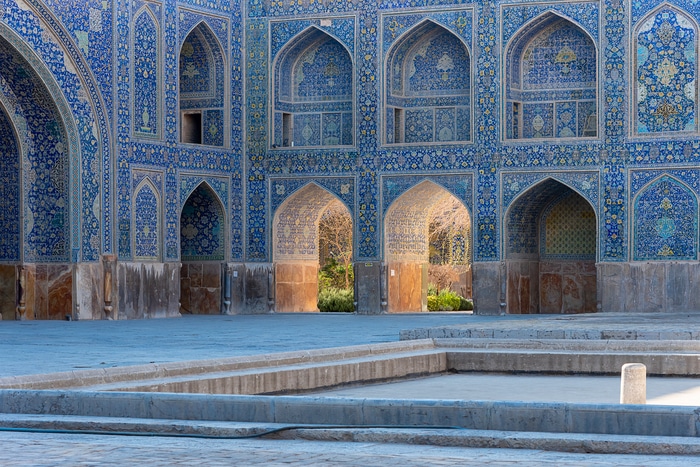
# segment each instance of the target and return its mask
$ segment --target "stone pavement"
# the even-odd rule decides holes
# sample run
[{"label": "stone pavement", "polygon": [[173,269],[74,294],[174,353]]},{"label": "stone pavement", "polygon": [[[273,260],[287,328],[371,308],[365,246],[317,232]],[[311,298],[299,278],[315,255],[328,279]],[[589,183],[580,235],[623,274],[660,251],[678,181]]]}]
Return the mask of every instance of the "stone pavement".
[{"label": "stone pavement", "polygon": [[[280,314],[249,316],[191,316],[168,320],[59,322],[0,322],[0,351],[3,355],[0,377],[74,370],[80,368],[100,368],[148,363],[204,359],[395,341],[403,329],[459,327],[463,329],[473,326],[514,331],[536,328],[592,331],[601,335],[604,329],[668,330],[674,336],[700,324],[700,315],[602,315],[594,317],[518,316],[492,317],[451,314],[391,315],[368,316],[313,314]],[[187,465],[267,465],[410,466],[417,465],[553,466],[568,465],[604,466],[668,466],[699,465],[700,458],[688,456],[654,456],[564,453],[528,450],[462,448],[397,444],[328,442],[292,440],[221,440],[184,438],[107,436],[37,433],[0,432],[0,465],[32,466]]]},{"label": "stone pavement", "polygon": [[267,467],[290,466],[339,466],[416,467],[433,466],[540,467],[585,466],[589,467],[618,466],[679,467],[698,465],[699,458],[689,456],[653,456],[562,453],[517,449],[483,449],[367,443],[327,442],[253,439],[249,440],[214,440],[187,438],[137,437],[82,435],[40,434],[6,432],[0,434],[0,465],[20,467],[77,466],[145,466],[154,467],[187,466],[244,466],[263,465]]},{"label": "stone pavement", "polygon": [[522,317],[483,317],[465,314],[435,314],[366,315],[309,313],[293,314],[215,316],[196,316],[186,315],[178,319],[96,321],[0,321],[0,377],[155,363],[218,358],[397,341],[401,330],[422,327],[453,325],[466,322],[486,323],[502,320],[518,320]]}]

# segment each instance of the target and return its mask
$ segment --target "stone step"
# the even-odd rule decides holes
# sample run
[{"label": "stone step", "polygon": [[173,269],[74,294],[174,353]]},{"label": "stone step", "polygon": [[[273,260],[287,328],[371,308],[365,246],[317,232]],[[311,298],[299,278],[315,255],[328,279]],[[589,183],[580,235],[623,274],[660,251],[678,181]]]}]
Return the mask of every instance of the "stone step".
[{"label": "stone step", "polygon": [[47,430],[51,432],[116,434],[137,436],[186,437],[198,437],[220,439],[236,439],[260,436],[270,439],[323,441],[339,441],[369,443],[383,443],[481,448],[531,449],[562,452],[612,454],[671,455],[700,455],[700,438],[669,436],[653,436],[598,434],[527,432],[469,429],[440,429],[424,427],[403,428],[395,427],[345,427],[251,423],[171,420],[134,418],[86,417],[77,416],[0,414],[0,424],[5,431],[19,430],[26,432]]}]

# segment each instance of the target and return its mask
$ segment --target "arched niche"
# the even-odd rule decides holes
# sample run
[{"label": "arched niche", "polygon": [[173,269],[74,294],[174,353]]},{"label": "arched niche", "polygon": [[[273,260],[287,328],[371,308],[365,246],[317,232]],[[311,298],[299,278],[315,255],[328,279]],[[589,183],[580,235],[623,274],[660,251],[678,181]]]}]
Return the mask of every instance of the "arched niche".
[{"label": "arched niche", "polygon": [[16,295],[15,266],[21,258],[21,217],[20,156],[20,145],[14,127],[4,107],[0,104],[0,178],[3,182],[0,186],[0,224],[2,228],[2,235],[0,235],[0,276],[4,280],[0,280],[0,314],[2,320],[15,319],[16,301]]},{"label": "arched niche", "polygon": [[[431,248],[430,235],[430,224],[436,209],[443,205],[446,199],[456,199],[453,194],[435,183],[426,180],[409,189],[392,203],[387,210],[384,220],[384,257],[387,269],[386,292],[387,311],[391,313],[402,312],[416,312],[427,311],[428,275]],[[455,245],[455,254],[462,255],[458,270],[464,274],[464,290],[471,290],[471,282],[469,274],[471,244],[470,233],[459,238]],[[468,209],[460,202],[458,204],[461,216],[471,218]]]},{"label": "arched niche", "polygon": [[181,124],[180,140],[184,143],[223,146],[225,139],[225,126],[224,105],[225,87],[224,83],[226,64],[221,45],[207,24],[202,22],[192,29],[182,44],[179,55],[179,101]]},{"label": "arched niche", "polygon": [[325,189],[315,184],[311,183],[296,191],[285,200],[275,212],[272,225],[273,245],[273,259],[275,270],[275,312],[302,312],[317,311],[319,260],[321,248],[319,244],[319,224],[324,213],[330,206],[336,204],[345,207],[337,197]]},{"label": "arched niche", "polygon": [[451,31],[431,21],[425,21],[405,33],[389,51],[386,62],[385,135],[386,144],[414,144],[437,143],[445,144],[469,141],[471,137],[471,56],[467,45]]},{"label": "arched niche", "polygon": [[514,314],[547,313],[574,313],[595,312],[597,308],[597,277],[596,272],[597,218],[594,207],[575,190],[553,179],[548,179],[532,187],[517,198],[509,207],[505,215],[505,248],[507,284],[506,298],[507,312]]},{"label": "arched niche", "polygon": [[49,72],[25,44],[0,36],[0,101],[2,176],[2,243],[0,247],[0,281],[6,289],[1,291],[0,308],[5,319],[63,319],[73,312],[73,294],[69,292],[72,288],[72,246],[80,243],[71,233],[71,222],[78,222],[78,216],[72,217],[72,206],[80,206],[80,199],[73,196],[71,173],[80,160],[80,150],[77,133],[70,111],[61,91]]},{"label": "arched niche", "polygon": [[698,94],[697,79],[698,61],[698,25],[692,17],[675,7],[665,3],[645,16],[634,29],[634,71],[633,102],[634,132],[639,135],[667,134],[673,132],[698,132],[697,110]]},{"label": "arched niche", "polygon": [[696,195],[684,184],[672,177],[662,176],[645,187],[634,199],[634,242],[633,256],[635,261],[672,260],[697,260],[698,236],[698,203]]},{"label": "arched niche", "polygon": [[597,65],[598,55],[595,43],[588,32],[570,20],[552,12],[548,12],[530,22],[517,33],[507,46],[505,67],[504,132],[506,139],[594,138],[598,136],[597,99]]},{"label": "arched niche", "polygon": [[181,279],[181,312],[191,314],[218,314],[222,312],[222,265],[225,258],[226,218],[223,204],[209,184],[202,182],[191,193],[184,204],[180,218]]},{"label": "arched niche", "polygon": [[161,214],[160,207],[161,203],[159,193],[157,189],[150,179],[146,178],[137,186],[134,196],[134,204],[133,208],[134,216],[134,256],[137,261],[158,261],[161,257]]},{"label": "arched niche", "polygon": [[295,37],[280,53],[274,63],[273,142],[274,147],[298,147],[345,146],[354,144],[353,103],[353,64],[351,55],[343,44],[335,38],[313,26]]},{"label": "arched niche", "polygon": [[159,59],[161,38],[158,21],[148,6],[144,6],[137,13],[134,21],[132,46],[133,54],[133,84],[132,91],[133,113],[133,131],[136,135],[150,137],[159,137],[161,133],[161,79]]}]

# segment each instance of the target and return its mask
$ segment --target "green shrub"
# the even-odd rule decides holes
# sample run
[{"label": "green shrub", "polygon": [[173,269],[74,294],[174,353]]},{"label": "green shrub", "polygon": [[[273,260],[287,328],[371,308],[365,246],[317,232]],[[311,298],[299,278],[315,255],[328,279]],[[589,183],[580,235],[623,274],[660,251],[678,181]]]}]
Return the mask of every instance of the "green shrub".
[{"label": "green shrub", "polygon": [[448,289],[443,290],[438,293],[430,293],[434,290],[429,285],[427,299],[428,311],[468,311],[473,310],[473,300],[467,299]]},{"label": "green shrub", "polygon": [[[339,263],[333,258],[328,258],[326,263],[319,271],[319,291],[330,288],[345,289],[346,285],[346,269],[344,265]],[[352,284],[354,280],[353,268],[350,265],[347,269],[347,279],[350,284]]]},{"label": "green shrub", "polygon": [[318,301],[317,306],[321,312],[354,312],[354,295],[352,289],[340,289],[331,287],[320,291],[318,297]]},{"label": "green shrub", "polygon": [[460,297],[460,302],[459,311],[473,311],[473,301],[470,299],[466,299],[462,297]]},{"label": "green shrub", "polygon": [[432,283],[431,282],[428,286],[427,293],[428,296],[437,296],[438,294],[438,290],[436,285]]},{"label": "green shrub", "polygon": [[440,311],[439,308],[438,297],[435,295],[428,295],[427,299],[427,303],[428,311]]},{"label": "green shrub", "polygon": [[450,290],[442,290],[438,296],[439,306],[440,310],[445,311],[454,311],[459,310],[460,302],[460,296]]}]

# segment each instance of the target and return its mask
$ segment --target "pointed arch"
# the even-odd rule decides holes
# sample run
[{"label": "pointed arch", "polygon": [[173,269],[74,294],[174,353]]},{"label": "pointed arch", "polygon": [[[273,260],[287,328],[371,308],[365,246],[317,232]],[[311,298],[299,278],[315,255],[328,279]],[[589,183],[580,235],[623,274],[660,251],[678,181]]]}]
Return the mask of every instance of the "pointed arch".
[{"label": "pointed arch", "polygon": [[351,53],[342,41],[317,27],[311,26],[298,34],[280,51],[273,63],[273,106],[274,110],[272,122],[273,134],[272,143],[274,147],[311,146],[341,146],[354,144],[353,100],[354,90],[354,66]]},{"label": "pointed arch", "polygon": [[404,192],[391,203],[384,216],[384,256],[386,260],[407,261],[422,261],[427,262],[429,258],[429,246],[428,237],[430,213],[438,203],[448,197],[455,197],[463,207],[467,215],[471,217],[468,207],[456,196],[445,187],[429,179],[425,179]]},{"label": "pointed arch", "polygon": [[384,104],[385,124],[384,139],[387,144],[446,143],[471,141],[471,118],[472,68],[470,47],[458,35],[428,18],[404,33],[388,51],[384,73],[385,79],[385,93]]},{"label": "pointed arch", "polygon": [[22,163],[29,167],[27,175],[20,183],[16,197],[18,202],[16,209],[21,209],[22,250],[19,255],[21,260],[37,262],[68,262],[75,259],[70,252],[80,241],[73,227],[80,222],[80,212],[75,208],[81,205],[80,198],[75,196],[74,187],[80,186],[79,174],[81,159],[79,134],[63,92],[43,63],[13,32],[0,27],[0,61],[5,64],[0,82],[3,106],[13,111],[6,114],[15,130],[9,133],[19,136],[18,143],[23,152]]},{"label": "pointed arch", "polygon": [[202,21],[191,29],[183,41],[179,53],[179,100],[181,124],[180,140],[184,143],[223,146],[226,140],[224,107],[226,91],[225,81],[226,71],[226,61],[221,43],[206,22]]},{"label": "pointed arch", "polygon": [[597,258],[598,224],[595,207],[578,190],[550,177],[534,185],[514,199],[504,213],[504,245],[507,280],[507,295],[506,300],[508,313],[570,313],[593,312],[597,310],[597,280],[595,263]]},{"label": "pointed arch", "polygon": [[698,72],[698,23],[689,13],[665,1],[642,18],[634,28],[632,50],[634,50],[632,77],[634,77],[632,108],[631,113],[634,117],[633,132],[638,135],[650,135],[680,132],[698,132],[697,104],[699,95],[697,82]]},{"label": "pointed arch", "polygon": [[597,137],[598,131],[597,102],[598,74],[598,60],[599,54],[595,40],[587,30],[578,23],[554,11],[550,10],[527,23],[514,35],[506,46],[504,86],[504,134],[506,139],[524,139]]},{"label": "pointed arch", "polygon": [[[426,178],[402,193],[387,209],[383,221],[383,238],[384,259],[387,265],[387,282],[386,299],[388,312],[419,312],[428,310],[428,282],[436,278],[431,275],[436,267],[442,268],[442,275],[452,275],[456,280],[442,286],[452,287],[459,282],[458,292],[467,297],[471,295],[471,278],[470,271],[472,243],[471,215],[467,206],[446,188]],[[452,219],[458,219],[467,225],[455,226]]]},{"label": "pointed arch", "polygon": [[3,96],[0,92],[0,178],[2,182],[0,186],[0,223],[3,227],[3,233],[0,237],[0,262],[17,263],[21,258],[21,203],[22,193],[20,181],[20,164],[22,151],[19,136],[13,123],[3,104]]},{"label": "pointed arch", "polygon": [[[283,312],[319,311],[317,306],[319,287],[318,277],[322,246],[320,242],[321,235],[320,224],[325,212],[334,206],[339,206],[347,214],[347,218],[351,219],[347,206],[334,194],[314,182],[310,182],[294,192],[275,211],[272,224],[273,261],[275,265],[275,311]],[[352,238],[352,226],[349,232]]]},{"label": "pointed arch", "polygon": [[315,183],[310,182],[293,193],[278,207],[273,216],[272,230],[273,238],[273,261],[292,260],[301,260],[318,261],[318,223],[323,213],[330,204],[335,201],[341,202],[347,208],[341,199],[326,189]]},{"label": "pointed arch", "polygon": [[668,174],[663,174],[645,185],[634,198],[633,203],[634,228],[633,233],[633,259],[637,261],[662,260],[696,260],[698,248],[698,200],[696,194],[687,184]]},{"label": "pointed arch", "polygon": [[146,260],[157,261],[161,259],[161,224],[162,226],[161,198],[158,190],[156,186],[149,177],[145,177],[137,186],[134,193],[132,213],[134,211],[134,231],[133,235],[134,241],[133,249],[135,259],[142,261]]},{"label": "pointed arch", "polygon": [[189,195],[181,210],[180,222],[181,256],[182,261],[223,261],[225,257],[226,215],[223,204],[215,191],[206,181],[202,181]]},{"label": "pointed arch", "polygon": [[149,6],[145,5],[135,13],[134,26],[132,36],[133,61],[132,66],[132,92],[133,132],[141,136],[156,137],[161,136],[161,123],[162,101],[161,74],[159,58],[161,54],[160,47],[160,29],[159,22]]}]

